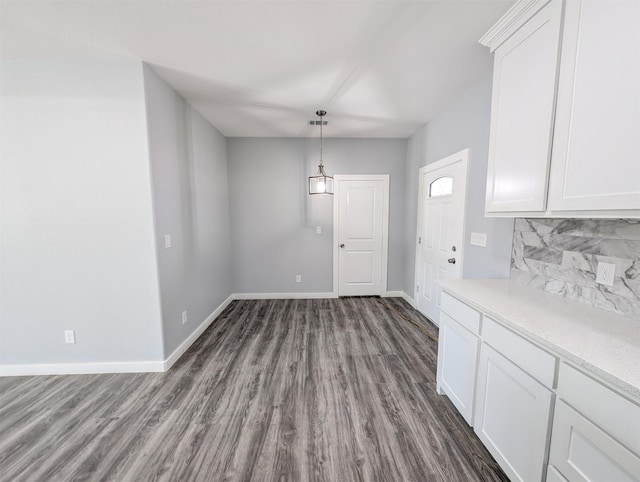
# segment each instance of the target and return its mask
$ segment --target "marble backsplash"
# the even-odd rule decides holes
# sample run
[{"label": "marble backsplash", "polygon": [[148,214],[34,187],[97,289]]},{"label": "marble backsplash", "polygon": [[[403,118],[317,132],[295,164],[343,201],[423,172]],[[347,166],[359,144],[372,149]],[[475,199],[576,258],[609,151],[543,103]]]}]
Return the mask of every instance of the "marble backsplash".
[{"label": "marble backsplash", "polygon": [[[511,278],[538,288],[640,321],[640,220],[548,219],[533,219],[517,218],[515,224],[511,268]],[[616,264],[614,285],[610,287],[595,282],[598,261]]]}]

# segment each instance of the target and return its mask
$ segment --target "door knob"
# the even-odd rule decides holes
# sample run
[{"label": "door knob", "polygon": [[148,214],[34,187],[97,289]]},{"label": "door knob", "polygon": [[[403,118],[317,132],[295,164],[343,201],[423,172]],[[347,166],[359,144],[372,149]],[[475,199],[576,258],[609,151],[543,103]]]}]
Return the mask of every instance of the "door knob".
[{"label": "door knob", "polygon": [[447,263],[454,264],[456,263],[456,259],[454,258],[449,258],[447,261],[449,262]]},{"label": "door knob", "polygon": [[340,248],[344,248],[345,246],[345,244],[340,244],[339,246]]}]

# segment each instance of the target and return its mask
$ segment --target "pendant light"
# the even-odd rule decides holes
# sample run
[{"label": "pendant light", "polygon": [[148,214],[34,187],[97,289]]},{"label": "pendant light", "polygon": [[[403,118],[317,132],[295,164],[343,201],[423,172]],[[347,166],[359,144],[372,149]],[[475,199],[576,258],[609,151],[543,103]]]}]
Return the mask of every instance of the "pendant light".
[{"label": "pendant light", "polygon": [[316,115],[320,117],[320,160],[317,173],[313,176],[309,177],[309,195],[318,194],[334,194],[333,177],[327,175],[324,170],[322,155],[322,147],[323,137],[322,133],[323,119],[327,111],[321,110],[316,111]]}]

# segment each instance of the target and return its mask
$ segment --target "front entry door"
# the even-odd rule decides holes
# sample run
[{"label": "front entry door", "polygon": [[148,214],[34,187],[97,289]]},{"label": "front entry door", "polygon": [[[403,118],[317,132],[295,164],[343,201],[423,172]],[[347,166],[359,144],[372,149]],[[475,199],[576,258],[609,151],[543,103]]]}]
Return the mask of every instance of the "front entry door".
[{"label": "front entry door", "polygon": [[462,275],[463,236],[465,212],[466,180],[468,149],[467,149],[420,169],[416,262],[416,301],[418,309],[434,323],[439,325],[441,287],[437,281],[441,279],[457,279]]},{"label": "front entry door", "polygon": [[388,212],[388,176],[335,176],[336,191],[334,213],[338,215],[333,221],[338,223],[334,227],[334,239],[337,245],[337,265],[338,296],[373,295],[382,295],[386,290],[387,234]]}]

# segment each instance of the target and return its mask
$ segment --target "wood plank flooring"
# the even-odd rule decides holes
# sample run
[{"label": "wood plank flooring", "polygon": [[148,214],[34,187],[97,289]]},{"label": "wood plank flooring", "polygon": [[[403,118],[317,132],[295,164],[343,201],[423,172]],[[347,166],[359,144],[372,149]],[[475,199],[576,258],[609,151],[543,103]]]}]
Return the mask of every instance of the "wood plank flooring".
[{"label": "wood plank flooring", "polygon": [[422,323],[436,337],[437,330],[401,299],[357,298],[336,299],[234,301],[167,374],[122,374],[0,378],[0,481],[104,480],[131,481],[163,480],[174,481],[254,480],[259,481],[475,481],[509,480],[446,398],[435,393],[437,344],[400,316],[398,312]]}]

